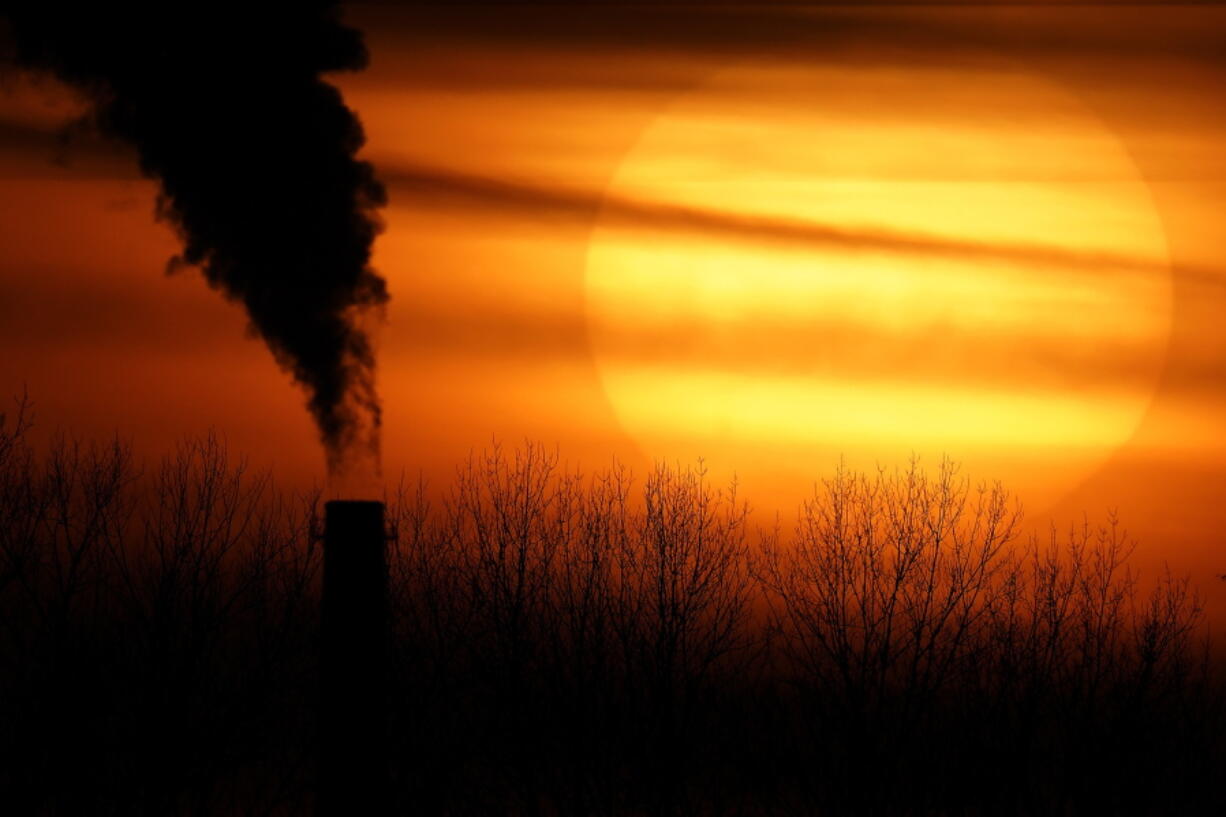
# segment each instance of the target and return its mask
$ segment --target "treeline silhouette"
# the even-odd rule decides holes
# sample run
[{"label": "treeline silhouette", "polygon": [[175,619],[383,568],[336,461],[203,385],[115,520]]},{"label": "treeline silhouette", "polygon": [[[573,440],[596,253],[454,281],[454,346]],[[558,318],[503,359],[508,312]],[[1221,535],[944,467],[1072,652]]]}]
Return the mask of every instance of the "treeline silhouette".
[{"label": "treeline silhouette", "polygon": [[[1212,813],[1226,801],[1216,776],[1226,758],[1222,685],[1195,595],[1184,580],[1165,575],[1144,590],[1127,561],[1132,548],[1113,520],[1099,530],[1086,524],[1044,541],[1019,541],[1020,513],[1000,486],[975,487],[951,465],[863,474],[842,470],[824,482],[789,524],[757,531],[734,489],[713,489],[700,468],[656,467],[639,483],[622,467],[582,477],[540,445],[473,456],[440,500],[411,484],[389,499],[393,677],[388,718],[397,813],[431,815],[1051,815]],[[310,813],[313,786],[319,583],[318,496],[288,496],[230,455],[216,436],[188,441],[154,467],[140,469],[127,446],[55,438],[43,451],[30,444],[28,414],[19,409],[0,424],[0,809],[9,814],[261,815]]]}]

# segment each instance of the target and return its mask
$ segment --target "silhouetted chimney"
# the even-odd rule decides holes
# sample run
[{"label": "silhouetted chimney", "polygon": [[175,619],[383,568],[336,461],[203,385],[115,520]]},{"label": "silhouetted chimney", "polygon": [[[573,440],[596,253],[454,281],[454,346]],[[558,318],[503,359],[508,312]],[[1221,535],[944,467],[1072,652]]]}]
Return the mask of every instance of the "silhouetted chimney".
[{"label": "silhouetted chimney", "polygon": [[373,501],[337,500],[325,504],[324,567],[321,609],[319,751],[316,817],[343,815],[386,815],[389,811],[389,786],[387,704],[389,633],[389,610],[384,503]]}]

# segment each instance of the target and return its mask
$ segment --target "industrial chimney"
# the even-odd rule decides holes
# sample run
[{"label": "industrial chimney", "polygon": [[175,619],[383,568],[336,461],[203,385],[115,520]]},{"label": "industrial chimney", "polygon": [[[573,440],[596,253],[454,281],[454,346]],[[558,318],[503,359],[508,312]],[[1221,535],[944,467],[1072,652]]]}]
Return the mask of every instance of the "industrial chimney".
[{"label": "industrial chimney", "polygon": [[389,628],[389,607],[384,503],[375,501],[337,500],[325,504],[324,567],[321,608],[319,750],[316,817],[333,817],[337,815],[386,815],[390,811],[387,719]]}]

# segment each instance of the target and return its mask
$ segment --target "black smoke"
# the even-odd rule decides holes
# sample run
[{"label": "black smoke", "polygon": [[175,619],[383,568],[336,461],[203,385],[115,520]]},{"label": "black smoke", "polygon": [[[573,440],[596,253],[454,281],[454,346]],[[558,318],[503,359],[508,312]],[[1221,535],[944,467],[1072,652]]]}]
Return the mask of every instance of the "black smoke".
[{"label": "black smoke", "polygon": [[377,454],[380,416],[372,341],[359,322],[364,312],[381,307],[388,299],[385,281],[370,267],[372,241],[380,229],[376,214],[386,195],[370,164],[354,157],[364,141],[363,128],[336,88],[321,79],[324,72],[362,69],[368,57],[359,32],[342,24],[337,2],[238,3],[189,1],[156,5],[131,1],[64,4],[46,0],[4,0],[6,67],[50,73],[91,100],[90,124],[136,147],[143,173],[161,183],[156,214],[179,232],[183,251],[169,266],[198,265],[212,287],[245,306],[253,333],[262,337],[277,360],[305,390],[333,472],[355,454]]}]

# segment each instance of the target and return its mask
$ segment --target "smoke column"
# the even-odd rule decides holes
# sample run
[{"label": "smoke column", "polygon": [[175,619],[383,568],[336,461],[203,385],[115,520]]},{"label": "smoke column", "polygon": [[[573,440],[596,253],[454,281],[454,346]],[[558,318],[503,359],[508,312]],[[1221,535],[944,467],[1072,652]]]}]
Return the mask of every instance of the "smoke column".
[{"label": "smoke column", "polygon": [[324,443],[330,472],[336,474],[360,458],[373,457],[377,467],[380,408],[376,389],[374,348],[358,319],[372,309],[377,315],[388,298],[385,281],[370,268],[371,244],[380,227],[375,214],[386,198],[370,164],[354,158],[364,141],[361,126],[336,89],[321,79],[321,72],[364,68],[367,55],[359,32],[340,24],[338,3],[303,0],[282,3],[168,2],[161,8],[133,1],[56,3],[45,0],[3,0],[0,17],[7,21],[6,61],[17,67],[50,73],[86,95],[92,103],[91,122],[104,132],[136,147],[143,173],[161,183],[156,214],[179,232],[183,250],[168,266],[197,265],[211,286],[246,308],[252,330],[307,393],[307,404]]}]

